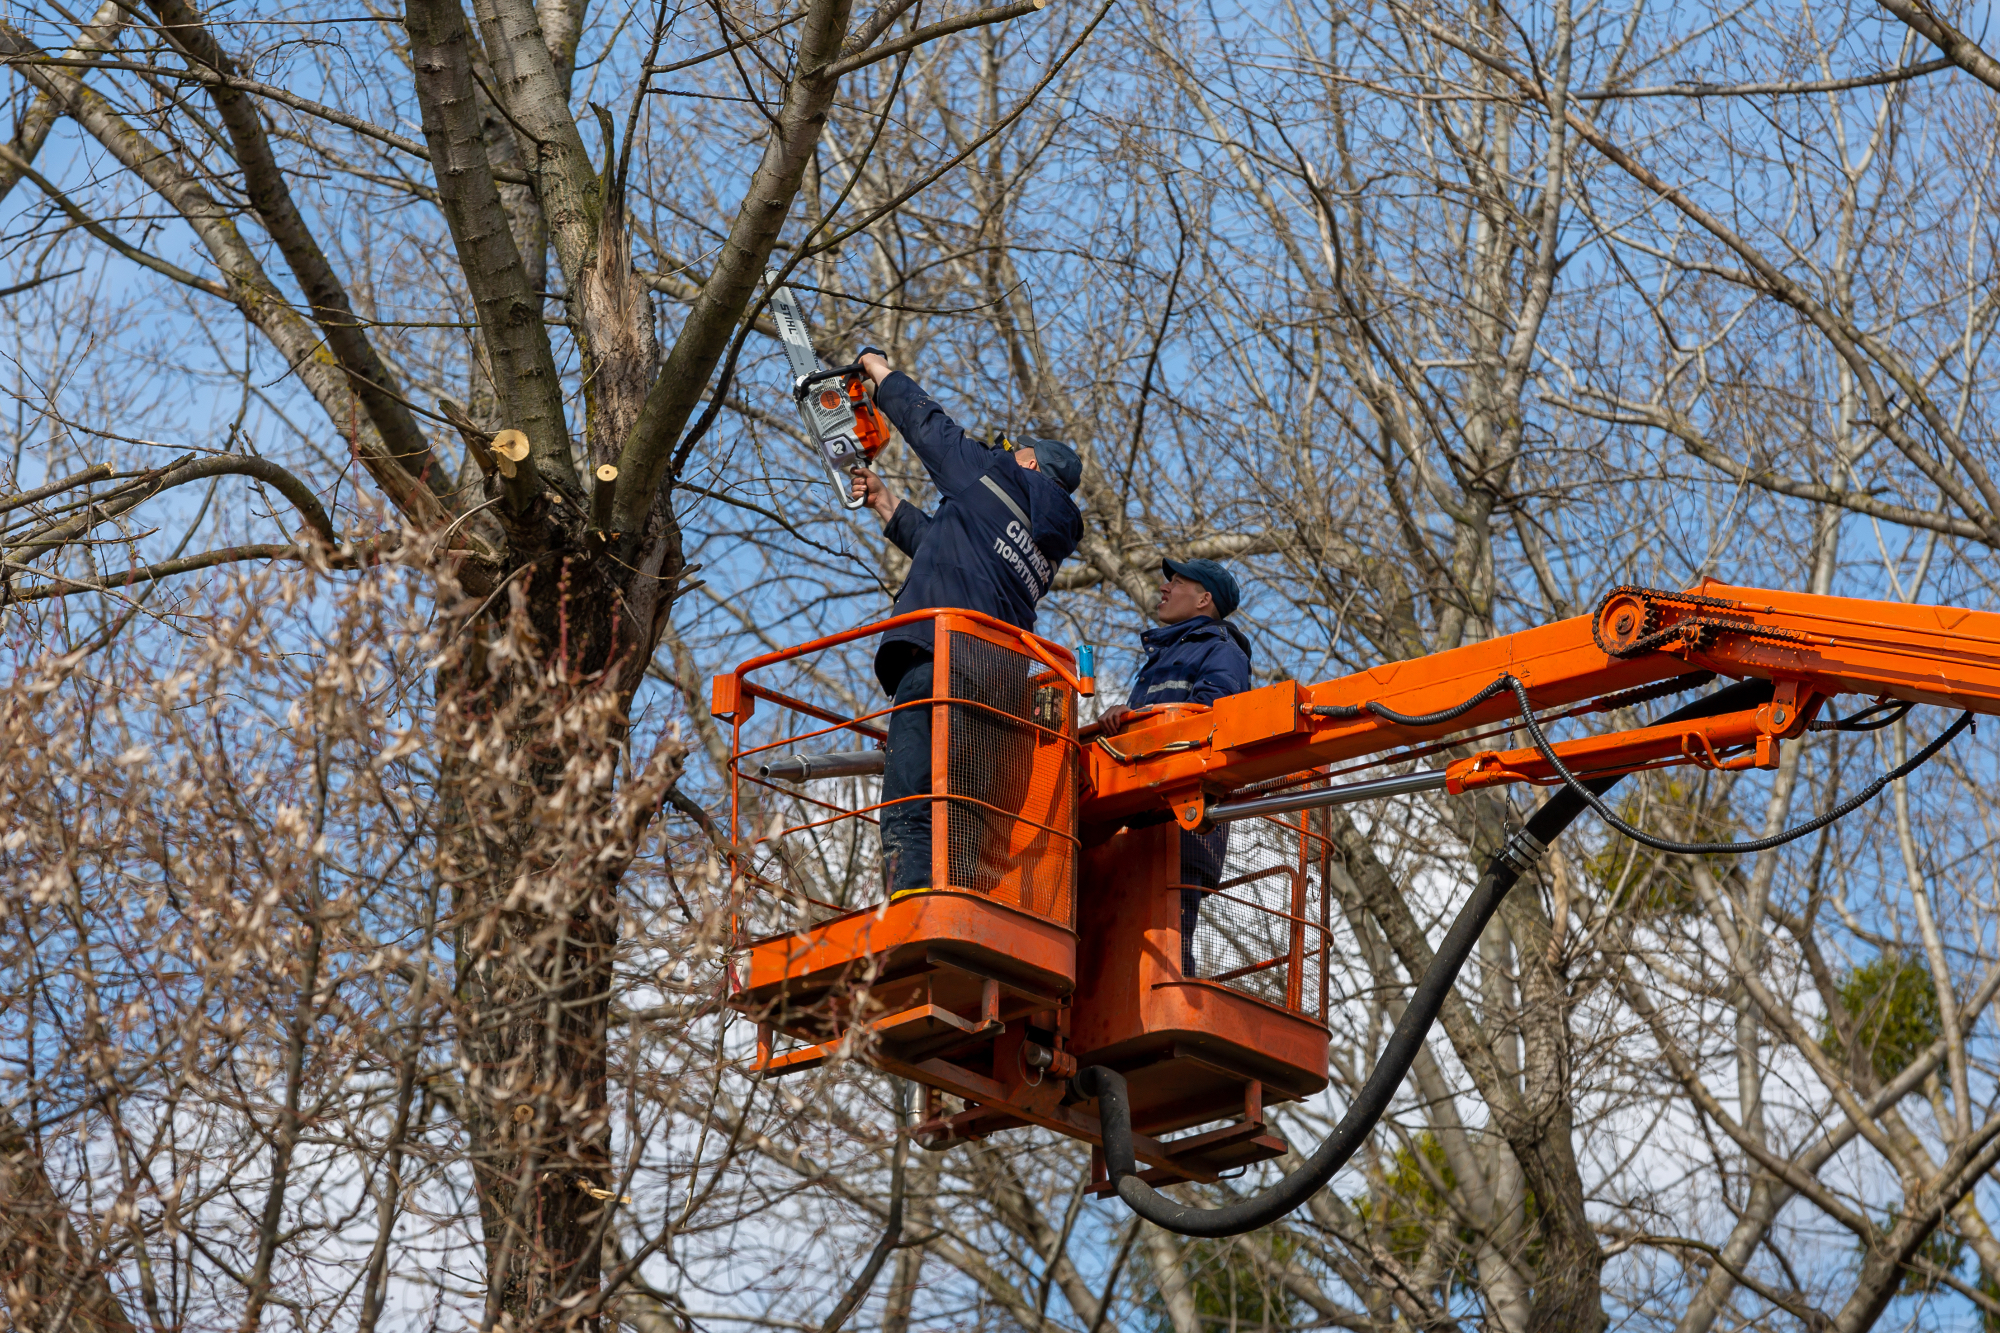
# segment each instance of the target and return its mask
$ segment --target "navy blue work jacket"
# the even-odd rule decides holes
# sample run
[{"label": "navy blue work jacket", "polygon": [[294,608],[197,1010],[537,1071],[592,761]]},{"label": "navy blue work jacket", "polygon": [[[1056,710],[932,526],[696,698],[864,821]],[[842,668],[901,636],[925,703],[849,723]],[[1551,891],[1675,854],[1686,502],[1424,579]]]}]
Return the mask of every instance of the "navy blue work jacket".
[{"label": "navy blue work jacket", "polygon": [[1213,703],[1219,698],[1249,689],[1251,644],[1229,621],[1202,616],[1172,625],[1158,626],[1143,632],[1141,642],[1149,653],[1132,686],[1126,705],[1132,709],[1173,702]]},{"label": "navy blue work jacket", "polygon": [[[905,501],[899,505],[884,531],[913,560],[909,575],[894,603],[892,615],[936,607],[964,608],[984,613],[1023,629],[1034,630],[1038,600],[1051,588],[1057,566],[1074,551],[1082,533],[1082,517],[1068,492],[1047,474],[1021,467],[1013,456],[969,436],[908,376],[896,371],[876,389],[876,403],[922,461],[941,497],[934,516]],[[910,661],[933,650],[933,622],[925,621],[891,630],[877,651],[876,671],[888,691]]]},{"label": "navy blue work jacket", "polygon": [[[1155,627],[1144,632],[1140,641],[1149,653],[1134,682],[1126,706],[1133,708],[1176,702],[1214,703],[1217,699],[1249,689],[1251,645],[1245,636],[1229,621],[1202,616],[1172,625]],[[1221,884],[1226,861],[1230,825],[1222,824],[1203,835],[1183,829],[1180,836],[1182,882],[1212,888]]]}]

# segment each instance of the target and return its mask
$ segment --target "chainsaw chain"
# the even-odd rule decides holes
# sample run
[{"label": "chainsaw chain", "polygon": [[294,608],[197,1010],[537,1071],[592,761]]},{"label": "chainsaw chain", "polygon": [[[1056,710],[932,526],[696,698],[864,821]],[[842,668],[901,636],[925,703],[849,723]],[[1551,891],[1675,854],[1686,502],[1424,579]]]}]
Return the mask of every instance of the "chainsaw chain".
[{"label": "chainsaw chain", "polygon": [[[1660,607],[1715,608],[1724,613],[1734,610],[1736,602],[1689,593],[1649,588],[1637,585],[1620,585],[1607,594],[1592,617],[1592,636],[1598,648],[1612,658],[1629,659],[1679,640],[1690,650],[1698,651],[1712,642],[1717,634],[1732,633],[1755,639],[1802,646],[1811,643],[1810,636],[1797,631],[1760,625],[1740,614],[1692,614],[1659,629]],[[1621,649],[1606,644],[1601,631],[1603,613],[1610,601],[1624,594],[1635,598],[1646,608],[1639,637]]]}]

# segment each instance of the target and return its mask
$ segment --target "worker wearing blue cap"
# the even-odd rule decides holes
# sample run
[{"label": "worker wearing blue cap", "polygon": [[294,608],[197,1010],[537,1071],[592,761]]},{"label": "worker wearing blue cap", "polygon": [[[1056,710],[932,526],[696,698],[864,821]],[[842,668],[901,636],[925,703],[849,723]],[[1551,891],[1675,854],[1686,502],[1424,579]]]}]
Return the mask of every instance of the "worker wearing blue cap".
[{"label": "worker wearing blue cap", "polygon": [[[1115,735],[1135,710],[1175,701],[1207,704],[1249,688],[1251,644],[1227,618],[1240,604],[1240,586],[1223,564],[1207,559],[1162,562],[1162,583],[1156,615],[1161,625],[1144,632],[1141,640],[1148,653],[1124,706],[1109,710],[1101,720],[1106,733]],[[1182,958],[1184,975],[1195,976],[1194,938],[1205,891],[1220,887],[1230,828],[1224,824],[1203,835],[1181,830],[1181,883],[1197,887],[1182,890]]]},{"label": "worker wearing blue cap", "polygon": [[[923,463],[941,497],[934,515],[898,498],[872,470],[853,469],[853,496],[866,501],[884,521],[886,536],[911,558],[911,570],[893,605],[892,615],[946,606],[981,612],[1028,631],[1035,628],[1037,603],[1052,588],[1056,567],[1075,550],[1082,533],[1082,518],[1071,496],[1081,481],[1081,462],[1074,448],[1053,439],[1027,439],[1011,449],[996,449],[969,435],[905,373],[892,370],[879,350],[867,348],[856,358],[875,386],[875,402]],[[930,887],[932,802],[906,799],[932,791],[932,708],[912,705],[933,696],[934,623],[924,619],[886,632],[873,664],[879,681],[898,707],[889,720],[881,824],[885,872],[892,899]]]}]

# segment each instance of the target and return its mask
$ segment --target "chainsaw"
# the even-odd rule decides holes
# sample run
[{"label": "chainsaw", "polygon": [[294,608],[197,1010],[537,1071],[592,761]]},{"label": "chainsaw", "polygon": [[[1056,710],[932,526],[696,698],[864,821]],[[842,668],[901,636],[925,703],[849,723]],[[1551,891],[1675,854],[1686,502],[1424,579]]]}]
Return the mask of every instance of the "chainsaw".
[{"label": "chainsaw", "polygon": [[771,312],[788,358],[792,379],[792,390],[807,432],[834,480],[846,509],[859,509],[866,500],[851,496],[850,469],[868,466],[888,443],[892,429],[873,401],[873,385],[857,364],[829,368],[815,352],[806,322],[794,295],[777,281],[777,273],[767,271]]}]

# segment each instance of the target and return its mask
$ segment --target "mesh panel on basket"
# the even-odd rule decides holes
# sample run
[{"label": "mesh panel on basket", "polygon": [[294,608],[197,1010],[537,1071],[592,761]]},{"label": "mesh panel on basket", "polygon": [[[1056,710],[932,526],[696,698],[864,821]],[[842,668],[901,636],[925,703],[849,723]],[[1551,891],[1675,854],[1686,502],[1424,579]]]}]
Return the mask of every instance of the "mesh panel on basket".
[{"label": "mesh panel on basket", "polygon": [[[1304,928],[1301,949],[1299,998],[1295,1005],[1288,1002],[1289,966],[1286,960],[1293,947],[1292,882],[1289,875],[1274,875],[1203,896],[1192,936],[1193,977],[1213,980],[1272,1004],[1310,1014],[1319,1012],[1321,934],[1314,925]],[[1317,895],[1309,892],[1307,918],[1315,919]],[[1275,959],[1274,965],[1250,972],[1241,970]]]},{"label": "mesh panel on basket", "polygon": [[[1045,918],[1069,924],[1074,874],[1074,844],[1037,826],[1074,830],[1074,750],[1063,738],[1074,730],[1073,704],[1066,690],[1051,688],[1031,674],[1040,665],[1027,655],[965,633],[955,633],[950,641],[950,698],[983,705],[950,707],[947,790],[954,797],[942,806],[951,887],[988,896]],[[1058,732],[1051,737],[1037,722]]]}]

